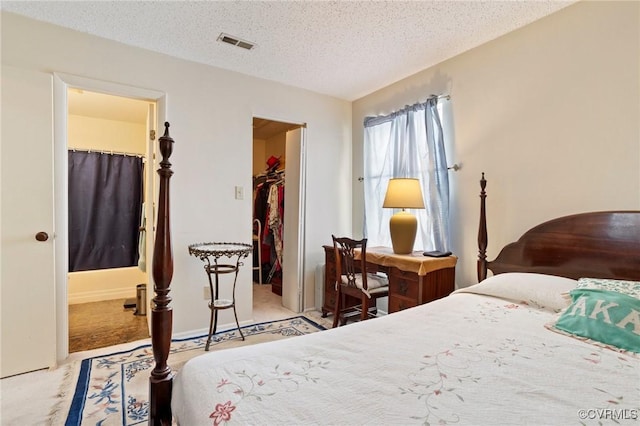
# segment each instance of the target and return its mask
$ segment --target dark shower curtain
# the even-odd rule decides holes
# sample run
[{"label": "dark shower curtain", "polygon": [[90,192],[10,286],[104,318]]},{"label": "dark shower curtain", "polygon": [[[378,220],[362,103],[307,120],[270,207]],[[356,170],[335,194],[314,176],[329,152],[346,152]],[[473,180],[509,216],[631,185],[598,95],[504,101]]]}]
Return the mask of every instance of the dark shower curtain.
[{"label": "dark shower curtain", "polygon": [[142,208],[143,162],[140,157],[94,152],[69,151],[68,183],[69,191],[69,272],[110,268],[137,266],[138,250],[139,226]]}]

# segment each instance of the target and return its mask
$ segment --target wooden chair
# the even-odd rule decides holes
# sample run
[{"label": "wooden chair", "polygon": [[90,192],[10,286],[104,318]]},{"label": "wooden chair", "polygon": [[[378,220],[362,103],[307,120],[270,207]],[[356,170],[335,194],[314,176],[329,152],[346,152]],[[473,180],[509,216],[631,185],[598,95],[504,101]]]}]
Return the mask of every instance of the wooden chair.
[{"label": "wooden chair", "polygon": [[[335,279],[337,295],[335,305],[333,327],[346,324],[346,313],[360,312],[360,321],[376,316],[376,300],[381,297],[388,297],[388,278],[379,274],[366,273],[366,249],[367,239],[356,240],[346,237],[339,238],[332,235],[336,265],[336,275]],[[361,304],[355,307],[343,308],[345,295],[360,299]],[[360,256],[356,260],[356,249],[360,249]]]}]

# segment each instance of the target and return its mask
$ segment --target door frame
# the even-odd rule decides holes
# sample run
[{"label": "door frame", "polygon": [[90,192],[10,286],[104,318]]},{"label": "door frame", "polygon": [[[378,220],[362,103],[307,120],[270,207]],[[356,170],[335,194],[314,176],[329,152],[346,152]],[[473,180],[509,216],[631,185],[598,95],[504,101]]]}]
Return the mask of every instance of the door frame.
[{"label": "door frame", "polygon": [[[58,364],[69,356],[68,282],[68,171],[67,140],[68,134],[67,123],[68,107],[67,90],[73,88],[142,100],[156,103],[156,130],[160,127],[157,123],[164,123],[166,116],[166,93],[159,91],[92,79],[64,73],[53,73],[53,123],[54,141],[53,145],[54,177],[54,275],[56,324],[56,357]],[[156,162],[151,155],[147,160],[147,164],[155,170]],[[149,239],[153,237],[153,232],[147,232],[147,247],[149,247]],[[151,258],[152,253],[147,252],[147,258]],[[150,267],[147,263],[147,274]]]},{"label": "door frame", "polygon": [[[297,278],[297,297],[292,300],[290,298],[282,297],[282,305],[290,310],[299,313],[304,311],[304,290],[306,239],[306,172],[307,126],[305,122],[283,118],[276,118],[266,115],[254,113],[251,117],[251,125],[253,129],[253,118],[258,118],[273,121],[291,124],[299,126],[301,132],[300,141],[300,154],[298,159],[299,163],[299,174],[298,178],[299,192],[298,209],[299,213],[297,231],[298,234],[296,242],[297,246],[295,262],[287,263],[288,265],[293,264],[296,269],[295,274]],[[283,286],[282,291],[284,297],[285,290],[283,280]],[[295,302],[297,306],[290,305],[289,302]],[[253,146],[253,130],[252,132],[252,148]],[[287,163],[292,160],[284,159]],[[288,216],[285,214],[285,222]]]}]

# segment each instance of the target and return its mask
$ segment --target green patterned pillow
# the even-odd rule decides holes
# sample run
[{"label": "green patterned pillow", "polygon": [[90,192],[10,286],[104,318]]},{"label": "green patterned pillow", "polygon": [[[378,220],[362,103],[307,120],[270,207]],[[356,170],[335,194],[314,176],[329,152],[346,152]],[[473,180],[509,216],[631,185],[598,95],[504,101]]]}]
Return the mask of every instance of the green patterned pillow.
[{"label": "green patterned pillow", "polygon": [[640,299],[640,281],[632,281],[608,279],[590,278],[579,278],[577,288],[582,288],[601,289],[621,293]]},{"label": "green patterned pillow", "polygon": [[599,289],[583,288],[577,288],[569,292],[572,299],[572,304],[566,308],[552,327],[560,331],[580,338],[589,339],[617,349],[640,353],[640,299],[635,298],[618,292]]}]

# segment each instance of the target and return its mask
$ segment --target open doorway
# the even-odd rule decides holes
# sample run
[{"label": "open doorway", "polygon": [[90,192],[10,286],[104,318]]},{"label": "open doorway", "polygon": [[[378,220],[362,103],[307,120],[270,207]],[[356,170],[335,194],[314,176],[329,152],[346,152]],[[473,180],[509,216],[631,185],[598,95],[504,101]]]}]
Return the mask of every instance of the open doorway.
[{"label": "open doorway", "polygon": [[146,302],[140,299],[140,293],[146,293],[148,278],[146,263],[147,240],[146,223],[153,223],[146,216],[147,195],[152,193],[153,177],[147,163],[149,132],[150,112],[155,111],[155,102],[99,93],[77,88],[67,88],[67,133],[68,166],[67,175],[69,228],[68,232],[69,262],[67,285],[69,353],[83,351],[143,339],[149,336]]},{"label": "open doorway", "polygon": [[252,222],[254,234],[253,279],[255,285],[270,285],[272,293],[282,297],[282,305],[294,311],[300,311],[302,306],[302,278],[304,251],[304,184],[305,180],[304,141],[305,125],[253,117],[253,213]]},{"label": "open doorway", "polygon": [[[55,313],[55,341],[57,362],[62,362],[69,357],[68,272],[68,145],[68,93],[71,88],[141,100],[149,103],[148,120],[147,127],[149,135],[146,152],[148,163],[146,178],[148,182],[154,182],[145,188],[145,199],[157,200],[157,189],[155,173],[159,161],[153,156],[156,149],[151,136],[159,122],[164,122],[166,118],[166,96],[164,92],[92,79],[64,73],[54,73],[53,86],[53,104],[54,139],[53,162],[55,214],[54,223],[56,236],[53,243],[54,261]],[[153,227],[154,209],[153,203],[146,203],[145,208],[147,223],[147,258],[151,259],[153,252]],[[147,305],[148,307],[154,291],[147,291]],[[147,322],[150,322],[150,315],[147,315]],[[151,271],[148,264],[146,270]]]}]

